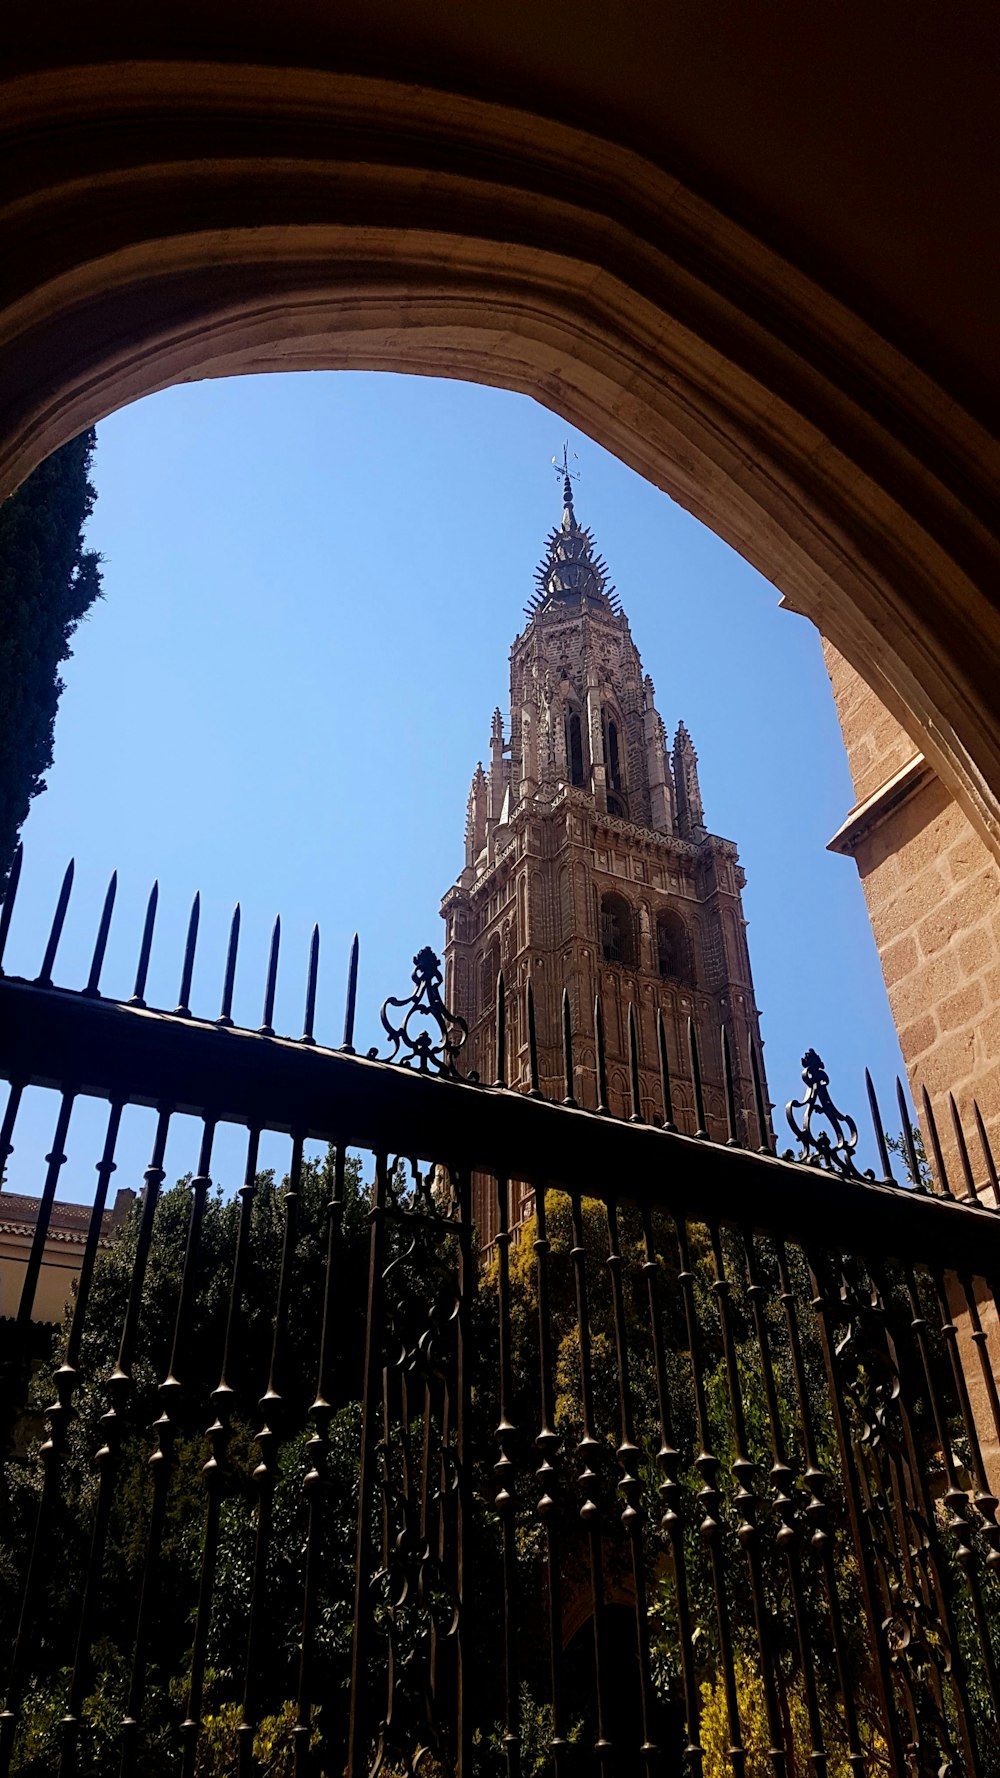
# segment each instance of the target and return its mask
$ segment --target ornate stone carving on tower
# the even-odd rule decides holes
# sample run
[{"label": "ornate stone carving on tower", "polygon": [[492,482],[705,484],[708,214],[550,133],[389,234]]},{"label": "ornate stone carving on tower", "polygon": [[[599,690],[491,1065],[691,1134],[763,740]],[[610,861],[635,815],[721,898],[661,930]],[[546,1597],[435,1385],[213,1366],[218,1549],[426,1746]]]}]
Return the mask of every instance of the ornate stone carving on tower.
[{"label": "ornate stone carving on tower", "polygon": [[[709,1134],[719,1141],[727,1136],[720,1031],[727,1026],[734,1065],[741,1138],[758,1144],[748,1047],[754,1043],[764,1081],[758,1020],[741,901],[744,879],[734,842],[707,833],[693,741],[679,722],[672,752],[624,612],[591,536],[575,516],[572,480],[563,463],[563,519],[548,539],[524,628],[511,647],[509,733],[498,708],[493,715],[488,773],[478,764],[469,794],[464,870],[443,899],[447,1002],[470,1025],[469,1062],[483,1080],[495,1079],[495,994],[501,968],[507,989],[508,1081],[514,1087],[528,1086],[526,988],[533,985],[542,1093],[562,1100],[561,1004],[564,986],[569,990],[577,1102],[592,1108],[597,1104],[594,1029],[595,996],[603,997],[610,1110],[620,1116],[630,1111],[627,1020],[631,1003],[638,1024],[643,1115],[660,1122],[661,1108],[655,1017],[662,1009],[670,1059],[675,1120],[682,1131],[696,1130],[686,1027],[691,1017],[698,1033]],[[486,1190],[476,1208],[483,1241],[496,1234],[496,1207]]]}]

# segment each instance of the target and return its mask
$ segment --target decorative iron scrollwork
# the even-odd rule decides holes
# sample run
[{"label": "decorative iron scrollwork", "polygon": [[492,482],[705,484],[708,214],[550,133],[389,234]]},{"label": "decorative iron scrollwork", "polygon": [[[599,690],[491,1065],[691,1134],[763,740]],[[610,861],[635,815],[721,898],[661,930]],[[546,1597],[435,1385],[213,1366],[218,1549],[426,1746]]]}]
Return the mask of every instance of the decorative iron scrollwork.
[{"label": "decorative iron scrollwork", "polygon": [[[428,945],[415,954],[412,976],[415,991],[407,998],[387,997],[381,1008],[381,1022],[392,1044],[390,1054],[383,1059],[408,1067],[414,1066],[422,1073],[434,1072],[449,1079],[478,1083],[479,1075],[473,1071],[464,1076],[456,1066],[456,1059],[468,1040],[468,1027],[465,1019],[447,1009],[440,991],[443,977],[440,959]],[[398,1009],[403,1015],[397,1024],[389,1017],[390,1009]],[[377,1049],[368,1051],[370,1059],[378,1059]]]},{"label": "decorative iron scrollwork", "polygon": [[[802,1078],[807,1090],[803,1100],[786,1104],[786,1116],[791,1129],[801,1144],[800,1161],[855,1179],[863,1177],[855,1165],[854,1156],[858,1139],[858,1130],[853,1118],[836,1107],[829,1092],[829,1078],[819,1054],[810,1047],[802,1058]],[[830,1129],[816,1130],[813,1126],[816,1117],[825,1119]],[[804,1112],[800,1123],[793,1114],[800,1110]]]}]

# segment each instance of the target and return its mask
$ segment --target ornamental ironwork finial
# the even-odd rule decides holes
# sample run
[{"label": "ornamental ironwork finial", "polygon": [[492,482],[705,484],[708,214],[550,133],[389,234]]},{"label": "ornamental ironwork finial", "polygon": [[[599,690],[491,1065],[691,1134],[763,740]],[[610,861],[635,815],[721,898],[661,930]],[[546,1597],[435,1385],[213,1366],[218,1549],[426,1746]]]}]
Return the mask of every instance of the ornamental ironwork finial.
[{"label": "ornamental ironwork finial", "polygon": [[[836,1107],[829,1092],[829,1077],[821,1059],[815,1049],[808,1049],[802,1058],[802,1078],[807,1090],[803,1100],[786,1104],[786,1116],[791,1129],[802,1145],[799,1159],[807,1164],[836,1172],[847,1178],[862,1178],[853,1160],[858,1138],[857,1126],[851,1117]],[[829,1128],[816,1130],[813,1123],[816,1118],[824,1119]],[[805,1113],[800,1123],[793,1114],[800,1109]]]},{"label": "ornamental ironwork finial", "polygon": [[[406,998],[388,997],[381,1008],[381,1022],[392,1043],[391,1053],[383,1059],[408,1067],[415,1065],[421,1073],[435,1072],[443,1077],[477,1083],[478,1074],[461,1075],[455,1061],[468,1039],[467,1022],[446,1007],[440,990],[443,978],[440,959],[428,945],[415,954],[412,976],[415,991]],[[399,1009],[403,1015],[397,1024],[389,1017],[389,1009]],[[375,1058],[378,1052],[370,1051],[370,1057]]]}]

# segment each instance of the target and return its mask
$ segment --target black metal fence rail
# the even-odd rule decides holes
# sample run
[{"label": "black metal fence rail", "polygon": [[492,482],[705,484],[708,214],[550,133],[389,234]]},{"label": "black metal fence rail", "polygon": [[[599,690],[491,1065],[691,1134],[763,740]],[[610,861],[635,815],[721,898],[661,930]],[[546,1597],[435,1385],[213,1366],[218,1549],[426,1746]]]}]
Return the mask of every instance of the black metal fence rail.
[{"label": "black metal fence rail", "polygon": [[[318,936],[307,959],[305,1035],[294,1043],[272,1034],[281,929],[268,954],[261,1030],[231,1027],[239,922],[234,919],[216,1022],[190,1013],[197,903],[188,931],[177,1012],[143,1006],[156,900],[147,916],[132,1003],[99,997],[114,893],[107,899],[86,989],[71,993],[50,985],[70,888],[65,884],[38,981],[0,980],[0,1071],[10,1082],[0,1144],[8,1154],[26,1088],[50,1088],[55,1131],[17,1313],[2,1352],[5,1430],[22,1452],[5,1466],[0,1607],[9,1660],[0,1772],[461,1774],[692,1773],[692,1778],[1000,1771],[998,1624],[1000,1405],[996,1376],[1000,1217],[984,1203],[962,1134],[962,1202],[943,1174],[936,1126],[924,1122],[939,1171],[931,1191],[904,1118],[906,1186],[895,1183],[872,1090],[883,1180],[858,1174],[853,1122],[834,1106],[818,1057],[806,1058],[806,1095],[791,1111],[806,1163],[776,1157],[767,1106],[757,1104],[762,1153],[719,1144],[676,1132],[661,1028],[661,1127],[615,1118],[460,1079],[462,1028],[442,1004],[436,958],[420,953],[411,994],[382,1013],[393,1062],[353,1054],[357,951],[352,952],[343,1048],[315,1044]],[[109,1109],[79,1281],[45,1373],[32,1360],[32,1310],[77,1096],[103,1097]],[[125,1105],[155,1107],[154,1145],[132,1219],[106,1255],[97,1250]],[[212,1148],[225,1121],[247,1128],[241,1187],[230,1201],[212,1190]],[[169,1131],[181,1114],[200,1122],[191,1175],[172,1188],[163,1173]],[[472,1223],[473,1187],[494,1194],[499,1235],[484,1266]],[[288,1172],[279,1185],[258,1167],[264,1130],[288,1136]],[[984,1126],[977,1120],[987,1190],[997,1181]],[[498,984],[497,1055],[506,1055],[503,982]],[[324,1163],[305,1157],[312,1138],[332,1145]],[[534,1213],[511,1225],[526,1186]]]}]

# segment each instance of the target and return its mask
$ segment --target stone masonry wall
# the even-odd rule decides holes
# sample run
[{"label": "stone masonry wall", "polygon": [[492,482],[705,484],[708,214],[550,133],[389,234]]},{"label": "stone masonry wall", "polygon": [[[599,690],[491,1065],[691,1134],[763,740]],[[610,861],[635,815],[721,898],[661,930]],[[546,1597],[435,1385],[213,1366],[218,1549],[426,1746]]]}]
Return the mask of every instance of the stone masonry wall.
[{"label": "stone masonry wall", "polygon": [[[977,1100],[996,1148],[1000,1145],[1000,869],[969,821],[928,769],[906,797],[874,818],[850,847],[861,878],[900,1043],[915,1098],[925,1086],[937,1111],[941,1098],[953,1091],[964,1118],[971,1120],[972,1100]],[[910,738],[843,658],[826,643],[825,652],[859,809],[917,757]],[[942,1138],[952,1146],[947,1119],[939,1119]]]},{"label": "stone masonry wall", "polygon": [[[827,642],[823,645],[858,803],[834,848],[854,855],[861,879],[914,1101],[920,1109],[920,1089],[925,1086],[935,1111],[945,1163],[955,1190],[963,1190],[959,1151],[946,1105],[953,1092],[966,1130],[977,1187],[985,1184],[985,1167],[973,1129],[972,1103],[979,1104],[994,1154],[1000,1157],[1000,871],[962,811],[920,759],[907,735],[861,678]],[[991,1490],[1000,1494],[1000,1440],[969,1317],[957,1281],[950,1281],[949,1296],[959,1349]],[[1000,1328],[992,1302],[986,1297],[978,1303],[995,1372],[1000,1348]]]}]

